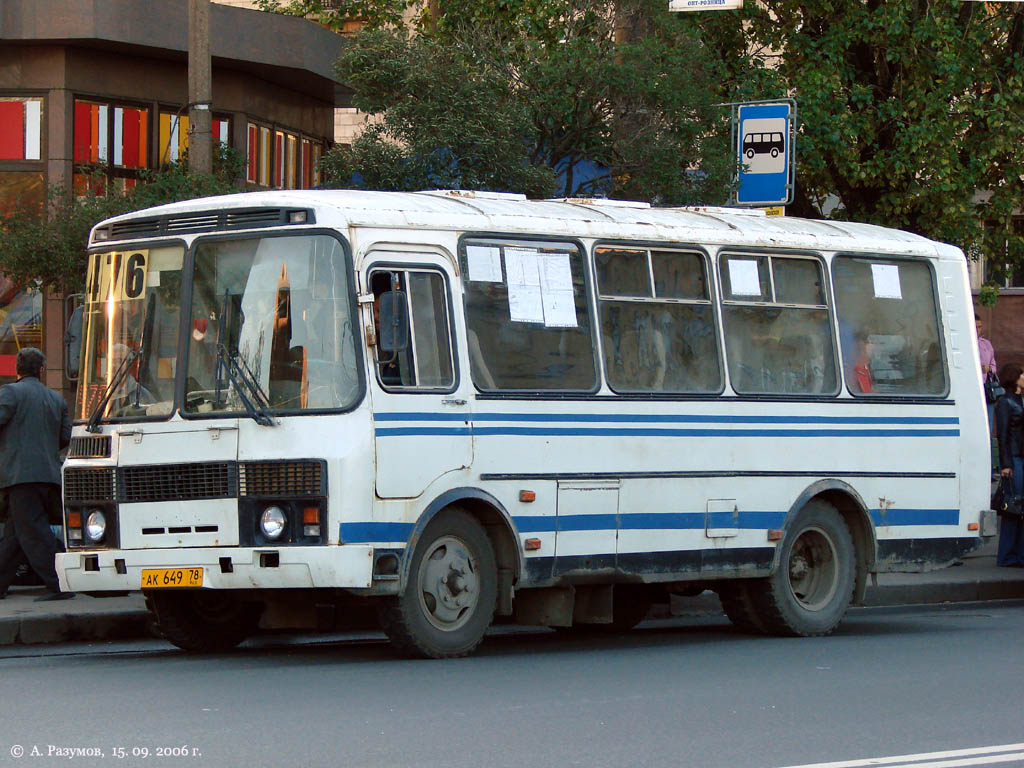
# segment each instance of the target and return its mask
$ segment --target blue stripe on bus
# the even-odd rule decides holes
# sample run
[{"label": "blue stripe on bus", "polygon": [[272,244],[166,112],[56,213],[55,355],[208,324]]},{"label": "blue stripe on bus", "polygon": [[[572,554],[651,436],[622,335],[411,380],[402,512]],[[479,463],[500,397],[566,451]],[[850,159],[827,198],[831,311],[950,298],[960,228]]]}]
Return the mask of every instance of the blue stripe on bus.
[{"label": "blue stripe on bus", "polygon": [[373,414],[376,421],[427,421],[440,422],[463,421],[478,422],[497,421],[520,422],[652,423],[793,424],[851,424],[872,425],[943,424],[952,425],[959,424],[959,417],[811,416],[715,415],[692,414],[688,415],[645,414],[570,414],[480,413],[386,412]]},{"label": "blue stripe on bus", "polygon": [[959,525],[959,509],[890,509],[884,511],[877,509],[868,510],[872,521],[877,526],[943,525]]},{"label": "blue stripe on bus", "polygon": [[375,429],[376,437],[419,436],[453,436],[457,435],[492,436],[573,436],[656,437],[960,437],[959,429],[940,430],[922,429],[911,430],[899,429],[673,429],[556,427],[476,427],[471,430],[467,427],[380,427]]},{"label": "blue stripe on bus", "polygon": [[[740,510],[736,521],[732,512],[718,512],[710,514],[710,522],[705,512],[612,514],[585,514],[554,516],[515,516],[513,520],[520,534],[591,531],[642,530],[698,530],[706,528],[736,528],[740,530],[765,530],[782,528],[787,512],[775,511]],[[937,525],[955,526],[959,524],[959,509],[897,509],[889,508],[884,513],[879,509],[868,510],[875,526],[906,526]],[[341,524],[340,531],[341,540],[345,543],[389,542],[408,541],[414,524],[394,522],[354,522]]]},{"label": "blue stripe on bus", "polygon": [[340,527],[340,539],[344,543],[390,542],[407,541],[413,529],[413,524],[396,522],[355,522],[351,523],[342,523]]}]

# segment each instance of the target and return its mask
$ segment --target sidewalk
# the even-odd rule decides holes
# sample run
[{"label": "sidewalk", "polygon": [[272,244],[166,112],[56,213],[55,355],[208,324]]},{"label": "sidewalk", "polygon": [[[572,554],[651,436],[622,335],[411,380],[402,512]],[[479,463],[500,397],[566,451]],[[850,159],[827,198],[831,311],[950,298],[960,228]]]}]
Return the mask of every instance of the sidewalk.
[{"label": "sidewalk", "polygon": [[[12,587],[6,599],[0,601],[0,645],[51,643],[87,640],[127,640],[153,637],[150,618],[140,592],[126,596],[99,599],[80,594],[71,600],[37,603],[32,599],[44,593],[43,587]],[[995,565],[995,542],[994,538],[975,554],[965,557],[962,565],[922,574],[879,574],[876,584],[869,584],[865,602],[869,606],[882,606],[1013,599],[1024,599],[1024,568],[1000,568]],[[713,592],[707,591],[696,597],[672,599],[671,613],[675,615],[695,615],[722,612],[717,596]]]}]

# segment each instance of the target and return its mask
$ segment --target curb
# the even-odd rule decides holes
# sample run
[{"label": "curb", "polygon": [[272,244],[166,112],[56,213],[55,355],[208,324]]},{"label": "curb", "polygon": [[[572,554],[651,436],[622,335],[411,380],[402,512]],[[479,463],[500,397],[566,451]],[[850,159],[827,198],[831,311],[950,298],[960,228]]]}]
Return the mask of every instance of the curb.
[{"label": "curb", "polygon": [[154,637],[151,626],[151,617],[147,611],[129,610],[120,610],[78,614],[69,613],[43,616],[10,617],[0,619],[0,645],[32,645],[76,641],[141,639]]},{"label": "curb", "polygon": [[[151,616],[147,610],[117,609],[77,613],[60,613],[37,616],[27,615],[0,618],[0,646],[45,644],[75,641],[103,641],[153,639],[159,637],[154,631]],[[999,581],[966,579],[961,581],[921,584],[869,586],[863,606],[870,607],[1024,599],[1024,579]],[[722,609],[717,594],[709,590],[694,597],[673,597],[671,603],[655,605],[647,618],[654,619],[722,615]],[[81,595],[79,599],[93,599]]]}]

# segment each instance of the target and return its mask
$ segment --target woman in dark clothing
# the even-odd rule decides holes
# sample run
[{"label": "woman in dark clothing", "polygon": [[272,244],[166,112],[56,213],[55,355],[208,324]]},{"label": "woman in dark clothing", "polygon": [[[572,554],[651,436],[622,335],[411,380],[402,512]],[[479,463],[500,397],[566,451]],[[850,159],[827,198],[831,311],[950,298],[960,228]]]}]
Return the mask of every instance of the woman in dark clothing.
[{"label": "woman in dark clothing", "polygon": [[[995,418],[1001,476],[1011,478],[1015,494],[1019,496],[1024,495],[1024,401],[1021,396],[1024,389],[1024,368],[1015,363],[1008,363],[1000,368],[999,379],[1006,392],[997,402],[995,408]],[[1009,567],[1024,567],[1024,522],[1001,516],[997,558],[997,565]]]}]

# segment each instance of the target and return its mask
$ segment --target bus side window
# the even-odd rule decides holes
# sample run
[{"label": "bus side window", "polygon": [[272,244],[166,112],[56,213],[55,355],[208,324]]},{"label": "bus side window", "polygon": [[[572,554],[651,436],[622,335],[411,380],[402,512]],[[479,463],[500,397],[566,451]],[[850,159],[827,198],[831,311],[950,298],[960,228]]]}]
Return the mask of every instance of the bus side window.
[{"label": "bus side window", "polygon": [[618,392],[673,393],[708,393],[720,391],[722,383],[720,358],[706,276],[706,265],[702,254],[665,250],[653,251],[637,248],[595,248],[594,259],[597,275],[600,314],[606,373],[610,387]]},{"label": "bus side window", "polygon": [[[844,372],[849,390],[855,394],[882,394],[892,396],[942,396],[948,391],[948,380],[942,349],[942,335],[937,304],[934,275],[927,263],[876,257],[837,256],[832,263]],[[870,380],[868,389],[862,384]]]},{"label": "bus side window", "polygon": [[723,255],[721,262],[723,293],[722,298],[727,357],[733,389],[740,394],[778,394],[831,395],[837,392],[837,379],[831,330],[821,262],[816,258],[755,255]]},{"label": "bus side window", "polygon": [[[448,294],[443,276],[439,272],[418,270],[411,271],[377,271],[371,274],[370,285],[374,295],[374,321],[378,344],[375,348],[378,378],[383,387],[390,389],[449,389],[454,386],[454,371],[449,323]],[[408,324],[408,343],[401,349],[387,351],[381,350],[380,300],[382,295],[390,291],[393,299],[408,303],[404,321]]]},{"label": "bus side window", "polygon": [[473,383],[481,391],[595,391],[598,385],[582,252],[571,242],[482,238],[465,240],[461,246],[467,337]]}]

